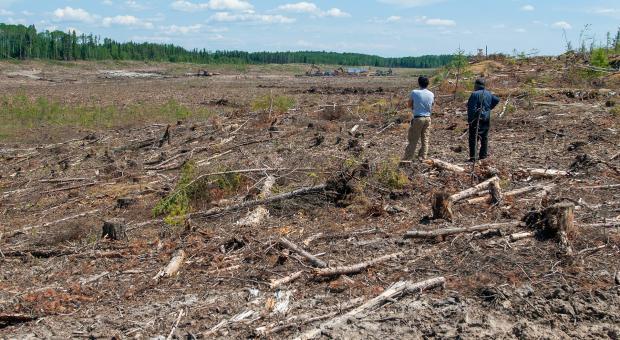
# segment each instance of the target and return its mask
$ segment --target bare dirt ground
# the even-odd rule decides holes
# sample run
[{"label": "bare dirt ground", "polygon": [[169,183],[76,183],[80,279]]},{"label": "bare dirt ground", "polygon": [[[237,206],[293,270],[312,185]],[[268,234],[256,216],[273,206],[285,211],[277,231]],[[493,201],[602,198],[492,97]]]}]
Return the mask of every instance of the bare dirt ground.
[{"label": "bare dirt ground", "polygon": [[[197,67],[173,65],[5,64],[0,68],[0,93],[49,98],[70,105],[125,105],[163,103],[173,99],[191,108],[208,108],[215,113],[208,119],[171,122],[168,140],[162,138],[170,121],[139,121],[109,128],[43,126],[25,129],[0,145],[0,338],[205,338],[308,338],[311,330],[317,338],[549,338],[620,338],[620,172],[620,122],[617,74],[576,81],[563,61],[538,58],[525,61],[487,61],[471,66],[473,72],[486,75],[489,87],[503,99],[492,115],[491,158],[477,164],[473,178],[467,160],[466,88],[453,95],[454,81],[449,77],[437,86],[430,157],[465,167],[465,173],[444,170],[421,163],[396,165],[405,148],[409,116],[403,102],[416,80],[410,73],[387,77],[340,78],[296,77],[293,70],[273,72],[267,69],[221,70],[222,75],[205,78],[183,76]],[[449,228],[522,220],[529,212],[541,210],[559,201],[573,204],[575,229],[568,234],[572,255],[559,245],[558,238],[529,224],[425,239],[404,237],[408,230],[434,231]],[[454,220],[430,219],[434,193],[457,193],[498,174],[503,193],[535,185],[539,188],[521,195],[505,196],[499,204],[461,201],[454,204]],[[187,217],[177,224],[153,214],[153,208],[163,199],[175,194],[189,167],[191,163],[194,188]],[[401,281],[417,282],[440,277],[446,279],[443,287],[394,296],[338,325],[329,323]],[[354,273],[323,277],[309,260],[281,245],[283,236],[334,268],[397,254]],[[251,108],[260,96],[293,98],[296,105],[285,113]],[[264,203],[259,223],[239,223],[248,213],[257,211],[258,200],[313,186],[308,193]],[[127,240],[101,239],[103,222],[115,218],[125,219]],[[182,250],[180,270],[171,277],[154,278]],[[272,289],[271,282],[299,272],[297,279]],[[536,235],[513,241],[509,235],[534,230]],[[527,169],[551,169],[565,172],[537,175]],[[259,192],[272,175],[276,181],[270,191]]]}]

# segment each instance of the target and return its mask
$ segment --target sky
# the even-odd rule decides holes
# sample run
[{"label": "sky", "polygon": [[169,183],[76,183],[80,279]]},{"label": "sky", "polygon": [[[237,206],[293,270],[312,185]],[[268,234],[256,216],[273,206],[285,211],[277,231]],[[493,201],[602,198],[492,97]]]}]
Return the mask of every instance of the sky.
[{"label": "sky", "polygon": [[475,53],[478,48],[488,48],[489,52],[513,53],[513,51],[549,55],[562,53],[566,45],[564,35],[576,45],[585,26],[590,25],[584,36],[604,43],[608,31],[615,33],[620,25],[620,0],[612,0],[359,0],[309,1],[265,0],[23,0],[0,0],[0,21],[5,23],[35,25],[38,30],[74,30],[78,33],[91,33],[121,41],[141,41],[171,43],[191,49],[262,51],[284,51],[317,50],[364,53],[391,57],[414,56],[429,54],[449,54],[461,49],[468,53]]}]

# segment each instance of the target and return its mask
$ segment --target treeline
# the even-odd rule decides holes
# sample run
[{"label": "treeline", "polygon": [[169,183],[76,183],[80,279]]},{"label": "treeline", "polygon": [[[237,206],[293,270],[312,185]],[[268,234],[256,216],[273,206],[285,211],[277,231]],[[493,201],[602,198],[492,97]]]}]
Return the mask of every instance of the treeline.
[{"label": "treeline", "polygon": [[258,52],[226,51],[190,50],[171,44],[120,42],[90,34],[78,34],[74,31],[67,33],[60,31],[51,31],[38,32],[34,26],[0,24],[0,59],[14,59],[83,60],[137,60],[202,63],[207,64],[273,64],[300,63],[331,64],[359,66],[392,67],[427,68],[441,67],[450,63],[453,55],[432,55],[416,57],[388,58],[365,54],[305,51],[301,52]]}]

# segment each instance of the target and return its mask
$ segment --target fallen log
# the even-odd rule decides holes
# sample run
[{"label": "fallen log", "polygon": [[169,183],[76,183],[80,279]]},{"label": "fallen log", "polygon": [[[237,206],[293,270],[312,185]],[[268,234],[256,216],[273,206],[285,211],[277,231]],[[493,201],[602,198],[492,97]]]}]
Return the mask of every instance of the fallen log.
[{"label": "fallen log", "polygon": [[289,283],[294,281],[300,277],[303,273],[303,271],[299,271],[287,276],[280,279],[277,279],[271,280],[270,284],[270,288],[273,289],[277,288],[281,286]]},{"label": "fallen log", "polygon": [[569,175],[569,172],[560,170],[548,169],[536,169],[531,168],[527,169],[520,169],[520,172],[524,173],[534,178],[547,178],[564,177]]},{"label": "fallen log", "polygon": [[30,231],[41,228],[45,228],[50,226],[64,222],[83,217],[91,215],[99,212],[101,210],[97,209],[95,210],[89,211],[74,215],[50,222],[48,222],[41,224],[22,228],[18,230],[8,232],[3,235],[8,238],[15,236],[19,234],[23,234]]},{"label": "fallen log", "polygon": [[153,277],[153,280],[157,281],[162,278],[172,277],[178,273],[185,259],[186,255],[183,250],[178,250],[174,255],[166,267],[165,267]]},{"label": "fallen log", "polygon": [[587,224],[583,224],[579,226],[583,227],[602,228],[611,228],[620,227],[620,221],[610,221],[612,222],[597,223]]},{"label": "fallen log", "polygon": [[378,308],[387,302],[392,301],[397,297],[407,294],[419,292],[438,287],[444,286],[446,281],[444,277],[438,277],[416,283],[405,281],[401,281],[394,284],[379,295],[356,308],[346,313],[324,323],[318,327],[305,332],[294,339],[299,340],[306,340],[313,339],[320,335],[326,329],[335,329],[339,327],[350,319],[363,317],[369,312]]},{"label": "fallen log", "polygon": [[465,168],[436,159],[428,159],[423,161],[423,163],[428,165],[439,169],[444,170],[460,173],[465,172]]},{"label": "fallen log", "polygon": [[[478,194],[481,190],[486,189],[492,192],[491,186],[499,186],[499,184],[493,184],[500,181],[499,176],[495,176],[475,186],[452,195],[445,192],[439,192],[434,195],[432,205],[433,219],[445,219],[451,221],[453,218],[453,209],[452,211],[453,204],[457,202]],[[501,194],[499,191],[497,193]]]},{"label": "fallen log", "polygon": [[[547,186],[545,185],[533,185],[535,186],[530,186],[506,192],[501,195],[505,198],[517,196],[537,191],[542,190]],[[466,201],[469,204],[474,204],[481,203],[490,202],[492,198],[491,196],[483,196],[481,197],[473,198]]]},{"label": "fallen log", "polygon": [[404,237],[407,238],[433,238],[452,235],[462,233],[490,230],[493,229],[499,229],[522,226],[524,222],[518,221],[511,221],[509,222],[486,224],[468,227],[447,228],[434,230],[430,231],[416,230],[412,230],[407,232]]},{"label": "fallen log", "polygon": [[402,252],[397,252],[399,253],[390,254],[356,264],[348,266],[335,267],[329,268],[315,269],[313,272],[314,276],[319,277],[329,277],[341,275],[347,275],[360,273],[370,267],[383,262],[397,258],[405,254]]},{"label": "fallen log", "polygon": [[535,232],[531,232],[527,231],[529,232],[520,232],[512,234],[507,237],[510,242],[515,242],[519,240],[527,238],[533,237],[537,234]]},{"label": "fallen log", "polygon": [[327,263],[321,260],[315,256],[309,253],[305,250],[282,236],[279,241],[280,244],[288,249],[297,253],[305,258],[316,268],[325,268],[328,266]]},{"label": "fallen log", "polygon": [[297,327],[314,322],[332,318],[351,308],[364,300],[361,298],[356,298],[345,303],[345,304],[338,306],[338,310],[330,313],[318,316],[314,316],[310,314],[307,314],[299,316],[294,316],[289,318],[284,322],[277,323],[266,326],[262,326],[255,329],[255,333],[258,335],[265,336],[276,333],[289,328]]},{"label": "fallen log", "polygon": [[487,188],[495,182],[499,182],[499,176],[495,176],[470,188],[457,193],[450,196],[450,199],[453,203],[470,197],[477,194],[480,191]]}]

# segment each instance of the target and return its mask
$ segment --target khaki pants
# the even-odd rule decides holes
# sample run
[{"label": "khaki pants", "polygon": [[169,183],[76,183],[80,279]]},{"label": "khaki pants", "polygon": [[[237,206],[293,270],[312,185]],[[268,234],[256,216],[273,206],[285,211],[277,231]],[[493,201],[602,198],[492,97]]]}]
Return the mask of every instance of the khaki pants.
[{"label": "khaki pants", "polygon": [[431,123],[431,117],[421,117],[419,118],[415,118],[411,121],[411,125],[408,131],[408,145],[405,151],[404,160],[413,160],[417,145],[419,140],[421,139],[421,147],[418,154],[418,158],[426,159],[428,155],[429,144]]}]

